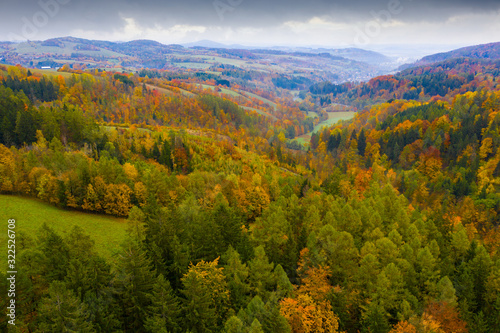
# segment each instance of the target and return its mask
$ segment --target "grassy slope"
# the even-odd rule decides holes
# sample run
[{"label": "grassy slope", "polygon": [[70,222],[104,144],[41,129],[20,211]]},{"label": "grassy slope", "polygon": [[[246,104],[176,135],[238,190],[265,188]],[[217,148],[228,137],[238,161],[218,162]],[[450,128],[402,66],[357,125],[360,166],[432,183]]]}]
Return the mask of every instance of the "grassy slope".
[{"label": "grassy slope", "polygon": [[356,113],[357,112],[348,111],[344,112],[329,112],[328,115],[328,120],[320,122],[319,124],[314,127],[313,133],[318,131],[322,128],[326,126],[327,127],[329,127],[341,120],[348,120],[354,117]]},{"label": "grassy slope", "polygon": [[[30,68],[29,70],[34,74],[38,74],[52,76],[58,76],[60,75],[66,78],[72,77],[73,73],[65,72],[59,72],[54,69],[43,70],[41,69],[34,69]],[[16,66],[8,65],[2,65],[8,68],[10,67],[14,67]],[[78,75],[80,74],[76,74],[74,75]]]},{"label": "grassy slope", "polygon": [[[297,141],[303,144],[309,143],[311,138],[312,133],[314,133],[320,130],[324,127],[329,127],[341,120],[347,120],[351,119],[355,116],[356,112],[347,111],[345,112],[328,112],[328,120],[320,122],[319,124],[315,126],[313,131],[297,137]],[[313,112],[309,112],[310,115]]]},{"label": "grassy slope", "polygon": [[252,93],[245,91],[239,91],[241,92],[245,95],[247,95],[251,97],[258,98],[256,99],[260,100],[269,105],[276,110],[277,106],[276,103],[275,103],[270,100],[260,96],[253,93]]},{"label": "grassy slope", "polygon": [[120,245],[126,237],[127,224],[125,220],[106,216],[59,209],[46,203],[41,202],[35,199],[6,195],[0,195],[0,250],[1,248],[0,258],[2,267],[6,263],[7,247],[7,220],[12,218],[16,220],[16,238],[19,242],[20,237],[19,232],[34,238],[42,224],[45,223],[52,228],[59,234],[64,237],[75,226],[80,226],[95,242],[95,249],[102,255],[107,258],[111,258],[119,249]]},{"label": "grassy slope", "polygon": [[124,54],[119,53],[109,50],[105,49],[101,49],[98,51],[81,50],[77,50],[74,48],[78,43],[65,43],[65,46],[63,48],[55,46],[43,46],[39,43],[36,43],[36,47],[25,42],[26,43],[22,43],[16,44],[15,48],[18,53],[27,54],[46,54],[50,53],[55,54],[63,54],[67,56],[71,55],[73,53],[77,53],[89,55],[93,56],[114,57],[128,57]]}]

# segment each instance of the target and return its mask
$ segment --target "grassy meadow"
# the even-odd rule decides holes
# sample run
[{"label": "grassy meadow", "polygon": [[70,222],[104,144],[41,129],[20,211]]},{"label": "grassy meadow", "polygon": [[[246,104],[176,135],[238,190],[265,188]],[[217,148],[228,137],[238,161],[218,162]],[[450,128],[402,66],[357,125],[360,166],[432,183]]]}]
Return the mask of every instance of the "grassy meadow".
[{"label": "grassy meadow", "polygon": [[120,245],[124,240],[126,236],[127,224],[125,219],[115,218],[107,216],[60,209],[35,199],[8,195],[0,195],[0,218],[1,222],[0,239],[0,247],[2,250],[0,254],[1,262],[6,264],[7,246],[7,221],[10,219],[16,219],[16,239],[19,243],[21,237],[24,235],[35,238],[40,227],[45,223],[63,237],[67,235],[74,226],[80,226],[95,242],[96,251],[104,257],[109,259],[120,249]]}]

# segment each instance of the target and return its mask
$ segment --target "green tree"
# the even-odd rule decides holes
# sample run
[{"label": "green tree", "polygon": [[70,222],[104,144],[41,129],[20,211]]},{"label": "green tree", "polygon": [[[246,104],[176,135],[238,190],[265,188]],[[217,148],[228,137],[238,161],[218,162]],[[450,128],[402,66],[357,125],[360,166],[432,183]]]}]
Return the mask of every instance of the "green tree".
[{"label": "green tree", "polygon": [[246,264],[242,263],[238,252],[230,246],[226,253],[222,257],[223,262],[225,263],[223,272],[227,279],[230,292],[231,303],[234,309],[239,309],[245,306],[248,302],[250,291],[250,286],[248,283],[249,270]]},{"label": "green tree", "polygon": [[291,230],[290,224],[281,206],[272,205],[265,211],[261,217],[257,218],[251,229],[252,233],[252,238],[257,245],[264,246],[265,250],[271,261],[277,263],[282,262],[281,259],[286,253],[286,245],[290,238]]},{"label": "green tree", "polygon": [[290,281],[286,273],[283,269],[281,265],[277,265],[274,269],[273,273],[274,277],[274,279],[276,282],[276,294],[278,298],[289,297],[290,297],[293,291],[293,286]]},{"label": "green tree", "polygon": [[49,283],[55,280],[63,280],[66,276],[70,255],[68,247],[66,243],[56,232],[45,224],[43,224],[39,232],[39,249],[41,253],[41,257],[39,257],[40,262],[39,263],[40,267],[38,268],[40,273]]},{"label": "green tree", "polygon": [[261,299],[266,300],[268,299],[275,285],[275,279],[273,273],[274,264],[270,263],[263,246],[258,246],[255,250],[255,256],[249,263],[249,283],[251,288],[252,294],[260,297]]},{"label": "green tree", "polygon": [[445,276],[438,282],[437,286],[438,298],[436,298],[440,301],[446,302],[452,306],[453,307],[457,306],[457,301],[456,292],[450,279],[446,276]]},{"label": "green tree", "polygon": [[94,327],[88,320],[89,315],[85,304],[80,302],[76,296],[67,288],[63,282],[55,281],[49,286],[48,296],[44,298],[39,306],[37,321],[38,321],[38,332],[94,332]]},{"label": "green tree", "polygon": [[387,333],[391,328],[387,318],[387,314],[381,305],[376,302],[372,302],[368,307],[363,323],[364,332],[373,333]]},{"label": "green tree", "polygon": [[260,323],[257,319],[254,319],[248,331],[248,333],[264,333],[263,328],[262,330],[262,325]]},{"label": "green tree", "polygon": [[184,329],[196,332],[213,332],[221,329],[225,320],[227,313],[229,301],[229,291],[225,277],[222,272],[224,268],[217,268],[218,262],[218,258],[212,262],[201,261],[196,265],[191,265],[188,271],[182,279],[183,287],[182,293],[185,297],[183,309]]},{"label": "green tree", "polygon": [[364,128],[363,128],[359,134],[357,140],[358,144],[357,149],[358,147],[358,153],[360,156],[364,156],[365,155],[366,143],[366,138]]},{"label": "green tree", "polygon": [[239,317],[235,316],[231,316],[226,322],[224,326],[224,333],[241,333],[245,332],[243,328],[243,323]]},{"label": "green tree", "polygon": [[94,241],[79,227],[75,226],[65,239],[69,252],[70,258],[67,269],[67,274],[65,280],[69,288],[83,301],[84,295],[88,292],[98,295],[109,285],[112,278],[111,273],[111,269],[107,262],[94,251]]},{"label": "green tree", "polygon": [[138,332],[142,330],[147,313],[148,306],[152,305],[150,296],[155,278],[155,274],[152,268],[152,265],[145,252],[139,244],[133,240],[129,240],[122,246],[122,250],[118,256],[116,271],[115,284],[118,296],[118,302],[123,314],[122,321],[124,329]]},{"label": "green tree", "polygon": [[249,303],[246,308],[239,311],[238,316],[242,322],[244,327],[250,328],[256,319],[262,326],[262,330],[266,333],[284,333],[292,331],[286,319],[280,313],[277,298],[273,297],[267,302],[265,304],[259,296],[255,296]]},{"label": "green tree", "polygon": [[180,330],[179,321],[181,310],[180,303],[170,285],[169,281],[165,279],[163,275],[160,274],[157,278],[155,284],[154,283],[152,293],[150,294],[151,304],[148,309],[148,316],[145,321],[145,329],[149,332],[177,332]]}]

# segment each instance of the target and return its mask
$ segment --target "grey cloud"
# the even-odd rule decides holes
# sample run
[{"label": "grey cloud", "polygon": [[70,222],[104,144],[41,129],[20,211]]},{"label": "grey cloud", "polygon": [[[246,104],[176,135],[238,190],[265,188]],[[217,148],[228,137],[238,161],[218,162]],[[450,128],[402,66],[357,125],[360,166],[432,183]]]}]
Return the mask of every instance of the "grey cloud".
[{"label": "grey cloud", "polygon": [[63,36],[76,29],[90,30],[107,32],[121,28],[124,24],[123,17],[134,18],[141,26],[150,27],[157,25],[167,28],[177,24],[201,25],[211,27],[256,27],[263,28],[277,26],[288,21],[306,21],[316,16],[324,18],[332,22],[354,24],[371,19],[373,12],[386,11],[391,1],[399,1],[403,10],[392,17],[406,22],[431,21],[442,21],[453,16],[466,13],[486,13],[500,10],[500,0],[480,0],[476,1],[456,0],[433,1],[429,0],[280,0],[148,0],[141,1],[125,0],[12,0],[2,5],[0,15],[0,39],[5,39],[9,32],[19,33],[25,24],[25,20],[33,21],[33,16],[47,11],[51,4],[59,4],[58,13],[52,16],[40,30],[40,35]]}]

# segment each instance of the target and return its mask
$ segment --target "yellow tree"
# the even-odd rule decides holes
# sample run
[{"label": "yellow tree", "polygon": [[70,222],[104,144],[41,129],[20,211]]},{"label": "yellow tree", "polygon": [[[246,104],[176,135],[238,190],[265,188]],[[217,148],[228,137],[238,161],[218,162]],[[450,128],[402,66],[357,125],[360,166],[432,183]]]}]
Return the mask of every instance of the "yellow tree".
[{"label": "yellow tree", "polygon": [[328,284],[328,267],[321,267],[312,267],[308,269],[306,275],[303,279],[303,283],[296,291],[296,298],[284,298],[280,303],[281,308],[280,312],[288,321],[294,333],[325,332],[338,332],[338,318],[332,310],[332,305],[325,299],[332,287]]},{"label": "yellow tree", "polygon": [[14,155],[11,150],[4,146],[5,145],[0,144],[0,192],[12,192],[14,189],[13,183],[14,183],[15,159]]},{"label": "yellow tree", "polygon": [[191,264],[188,271],[181,280],[185,288],[182,291],[185,297],[184,308],[184,316],[186,328],[190,331],[199,332],[211,332],[222,326],[226,316],[229,302],[229,291],[223,269],[218,267],[218,258],[211,262],[200,261],[197,265]]}]

